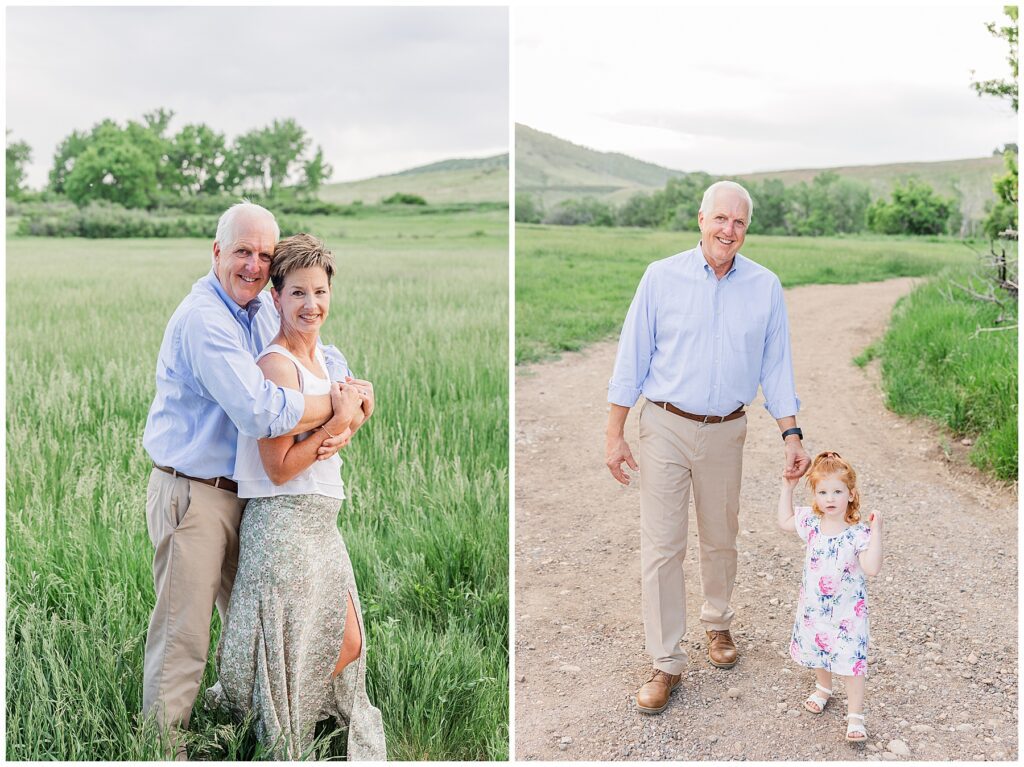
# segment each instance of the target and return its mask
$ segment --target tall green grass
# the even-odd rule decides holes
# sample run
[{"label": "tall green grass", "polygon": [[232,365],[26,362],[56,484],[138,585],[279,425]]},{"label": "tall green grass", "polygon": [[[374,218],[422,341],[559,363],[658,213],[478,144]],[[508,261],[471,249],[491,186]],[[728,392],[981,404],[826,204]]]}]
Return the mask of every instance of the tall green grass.
[{"label": "tall green grass", "polygon": [[[536,361],[565,350],[577,350],[586,344],[617,332],[642,275],[648,263],[696,246],[700,233],[654,231],[637,229],[517,225],[516,234],[516,363]],[[947,265],[967,263],[975,258],[961,242],[947,239],[883,237],[809,238],[750,236],[741,252],[775,272],[785,287],[818,283],[853,283],[932,274]]]},{"label": "tall green grass", "polygon": [[[507,211],[361,219],[310,219],[308,228],[324,237],[339,259],[330,318],[322,335],[345,352],[354,371],[376,383],[378,411],[345,452],[344,476],[350,498],[343,504],[339,524],[353,561],[365,614],[370,697],[382,711],[391,759],[506,759],[508,755],[508,694]],[[153,591],[144,497],[150,464],[140,440],[153,394],[155,361],[164,326],[175,306],[210,265],[209,240],[58,240],[33,238],[7,240],[7,758],[14,760],[114,760],[159,758],[154,734],[139,729],[143,650]],[[196,705],[189,736],[193,758],[248,759],[263,757],[250,728]],[[323,730],[317,756],[343,754],[344,736]],[[211,656],[203,686],[216,678]]]},{"label": "tall green grass", "polygon": [[[962,285],[968,281],[963,269],[941,275],[898,302],[887,334],[873,352],[881,358],[887,407],[900,414],[925,416],[948,427],[957,437],[968,436],[975,440],[970,453],[972,463],[1006,481],[1016,480],[1018,470],[1018,345],[1017,329],[985,331],[978,328],[1013,327],[1017,320],[1017,302],[1005,298],[1006,312],[992,303],[981,302],[950,284],[950,276]],[[1002,313],[1002,323],[996,322]]]}]

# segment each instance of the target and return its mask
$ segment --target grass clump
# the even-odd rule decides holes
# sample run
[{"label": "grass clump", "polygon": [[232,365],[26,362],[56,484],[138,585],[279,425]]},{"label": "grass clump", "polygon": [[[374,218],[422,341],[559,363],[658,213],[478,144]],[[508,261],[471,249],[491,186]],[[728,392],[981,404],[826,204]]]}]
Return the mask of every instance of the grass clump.
[{"label": "grass clump", "polygon": [[[1009,314],[992,303],[980,301],[949,285],[949,275],[944,275],[920,287],[896,305],[889,330],[881,344],[882,375],[887,407],[900,414],[927,417],[949,428],[958,438],[966,436],[974,440],[970,455],[973,464],[1007,482],[1016,479],[1018,470],[1017,372],[1017,328],[987,332],[978,329],[1014,326],[1018,317],[1016,301],[1005,301]],[[957,282],[964,282],[962,270],[954,273]]]}]

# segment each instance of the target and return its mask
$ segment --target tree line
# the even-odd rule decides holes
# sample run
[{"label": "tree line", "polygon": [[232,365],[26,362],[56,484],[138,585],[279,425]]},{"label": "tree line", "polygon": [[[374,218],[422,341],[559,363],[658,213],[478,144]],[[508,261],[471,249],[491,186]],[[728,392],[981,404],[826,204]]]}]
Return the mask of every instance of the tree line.
[{"label": "tree line", "polygon": [[[225,135],[202,123],[187,124],[173,134],[169,129],[175,112],[160,108],[124,125],[107,118],[85,131],[74,130],[57,147],[44,196],[64,198],[80,206],[96,201],[106,201],[130,208],[174,207],[177,203],[202,196],[229,194],[256,194],[266,198],[287,194],[311,197],[333,172],[319,145],[312,149],[312,139],[293,118],[274,120],[270,125],[250,130],[229,142]],[[6,191],[8,199],[17,200],[32,196],[25,184],[25,169],[31,158],[31,149],[24,141],[12,141],[8,130]]]},{"label": "tree line", "polygon": [[[939,195],[929,184],[912,178],[893,187],[889,198],[872,199],[869,185],[843,176],[833,171],[823,171],[810,181],[787,186],[778,178],[744,183],[755,203],[750,233],[797,236],[825,236],[868,231],[887,234],[934,235],[960,233],[963,220],[957,200]],[[593,198],[563,200],[546,212],[532,195],[520,194],[516,196],[516,221],[565,225],[616,226],[687,230],[696,230],[698,212],[704,191],[717,178],[705,173],[692,173],[668,181],[663,189],[650,193],[638,192],[618,206]],[[997,223],[985,222],[986,234],[991,227],[994,237],[1006,212],[1000,209]]]}]

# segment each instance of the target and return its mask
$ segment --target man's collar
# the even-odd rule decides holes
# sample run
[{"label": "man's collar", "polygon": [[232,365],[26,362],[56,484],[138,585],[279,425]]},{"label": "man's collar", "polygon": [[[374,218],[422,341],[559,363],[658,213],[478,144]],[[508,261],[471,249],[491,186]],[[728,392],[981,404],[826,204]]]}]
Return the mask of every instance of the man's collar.
[{"label": "man's collar", "polygon": [[[698,268],[703,267],[702,271],[707,276],[714,276],[714,270],[708,262],[703,253],[701,241],[699,239],[695,250],[697,257],[695,262]],[[735,273],[742,257],[738,252],[734,257],[729,271],[723,276],[727,278]]]},{"label": "man's collar", "polygon": [[262,305],[262,303],[259,297],[252,299],[246,307],[242,307],[227,294],[220,282],[216,274],[215,270],[211,268],[208,278],[215,292],[232,314],[236,315],[240,312],[245,312],[250,320],[254,317]]}]

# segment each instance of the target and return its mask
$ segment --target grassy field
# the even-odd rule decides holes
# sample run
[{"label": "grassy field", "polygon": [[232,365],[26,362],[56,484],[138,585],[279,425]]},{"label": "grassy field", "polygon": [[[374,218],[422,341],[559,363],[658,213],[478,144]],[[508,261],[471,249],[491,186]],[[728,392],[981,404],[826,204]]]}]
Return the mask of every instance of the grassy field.
[{"label": "grassy field", "polygon": [[[586,344],[618,332],[640,278],[649,263],[695,246],[700,234],[636,229],[517,225],[516,234],[516,363],[536,361],[565,350],[576,350]],[[973,262],[974,256],[960,241],[888,237],[806,238],[750,236],[742,253],[777,273],[784,287],[817,283],[853,283],[932,274],[946,266]]]},{"label": "grassy field", "polygon": [[[309,220],[309,229],[326,238],[339,260],[331,314],[323,335],[345,352],[354,371],[375,382],[379,410],[346,451],[344,475],[349,495],[339,521],[355,568],[365,613],[370,695],[383,714],[391,759],[507,759],[508,753],[508,561],[507,210],[450,214]],[[145,760],[159,757],[154,738],[138,730],[144,639],[153,597],[150,544],[145,523],[145,495],[150,463],[140,441],[153,394],[155,361],[166,320],[193,282],[210,268],[210,240],[59,240],[7,239],[7,500],[6,757],[11,760]],[[261,756],[251,729],[196,707],[189,738],[192,758],[242,760]],[[320,756],[343,754],[343,736],[323,737]],[[212,657],[202,685],[215,679]]]},{"label": "grassy field", "polygon": [[[965,269],[943,273],[899,302],[885,338],[856,360],[862,363],[875,356],[880,356],[887,406],[897,413],[927,417],[948,427],[956,438],[967,436],[973,439],[970,455],[973,464],[1008,482],[1016,480],[1018,472],[1018,357],[1017,302],[1006,299],[1004,308],[974,299],[950,284],[950,278],[963,285],[969,280]],[[979,332],[979,328],[1000,328],[1009,329]]]}]

